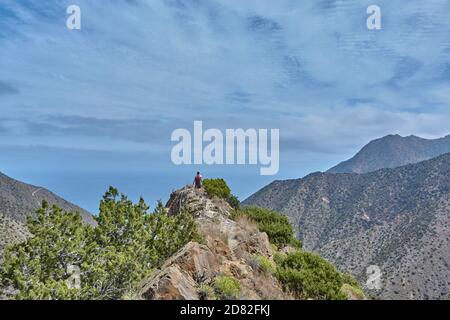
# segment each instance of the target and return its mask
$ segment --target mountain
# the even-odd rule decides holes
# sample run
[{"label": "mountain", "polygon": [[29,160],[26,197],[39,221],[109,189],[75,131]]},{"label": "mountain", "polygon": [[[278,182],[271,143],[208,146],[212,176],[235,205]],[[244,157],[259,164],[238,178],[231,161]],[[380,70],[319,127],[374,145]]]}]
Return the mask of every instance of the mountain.
[{"label": "mountain", "polygon": [[76,211],[81,214],[85,222],[91,224],[95,224],[93,217],[90,213],[43,188],[27,184],[13,179],[1,173],[0,174],[0,257],[3,247],[7,244],[16,241],[24,240],[27,235],[27,229],[25,225],[27,216],[34,214],[36,210],[40,207],[43,200],[46,200],[51,205],[55,204],[67,211]]},{"label": "mountain", "polygon": [[386,169],[364,174],[349,174],[315,173],[301,179],[282,181],[275,181],[247,199],[244,204],[262,207],[279,211],[286,214],[295,227],[299,237],[303,242],[305,249],[319,253],[344,271],[350,272],[364,284],[367,279],[367,268],[372,265],[378,266],[381,270],[382,289],[371,293],[377,296],[388,299],[435,299],[448,298],[450,290],[450,153],[433,159],[392,169]]},{"label": "mountain", "polygon": [[415,136],[402,137],[399,135],[391,135],[372,141],[364,147],[351,159],[343,162],[327,171],[333,173],[365,173],[375,171],[384,168],[393,168],[409,164],[421,162],[450,152],[450,135],[443,138],[435,139],[426,139]]}]

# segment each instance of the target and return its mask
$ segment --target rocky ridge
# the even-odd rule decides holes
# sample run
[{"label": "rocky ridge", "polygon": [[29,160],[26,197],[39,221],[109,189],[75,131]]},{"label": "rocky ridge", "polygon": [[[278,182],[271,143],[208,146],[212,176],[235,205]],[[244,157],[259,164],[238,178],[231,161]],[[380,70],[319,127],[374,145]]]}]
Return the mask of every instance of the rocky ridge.
[{"label": "rocky ridge", "polygon": [[274,257],[274,249],[270,243],[267,235],[259,231],[253,223],[245,219],[231,220],[232,207],[220,199],[210,199],[204,191],[188,186],[180,190],[173,192],[166,206],[169,215],[177,215],[182,209],[187,210],[195,217],[199,232],[205,243],[190,242],[177,253],[166,261],[163,266],[142,283],[138,291],[138,299],[153,299],[166,300],[179,299],[194,300],[205,299],[204,287],[211,285],[217,276],[227,276],[238,280],[241,287],[240,296],[234,298],[255,300],[266,299],[294,299],[289,293],[284,292],[280,284],[273,275],[260,272],[251,265],[251,256],[256,255],[264,256],[272,262]]}]

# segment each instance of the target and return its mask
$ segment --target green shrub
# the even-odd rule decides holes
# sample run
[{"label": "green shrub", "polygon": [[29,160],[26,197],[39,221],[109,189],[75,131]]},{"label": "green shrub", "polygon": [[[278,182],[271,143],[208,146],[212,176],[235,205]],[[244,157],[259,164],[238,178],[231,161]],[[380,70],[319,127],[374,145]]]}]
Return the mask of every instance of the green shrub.
[{"label": "green shrub", "polygon": [[266,209],[254,207],[246,207],[237,211],[233,214],[235,219],[241,215],[245,215],[246,216],[257,224],[260,231],[264,232],[268,235],[270,242],[280,247],[284,247],[290,245],[296,248],[301,248],[302,245],[300,241],[295,238],[293,228],[287,217],[277,212]]},{"label": "green shrub", "polygon": [[275,267],[273,263],[266,257],[261,255],[256,255],[256,254],[251,256],[249,263],[253,268],[262,273],[267,275],[272,274],[275,272]]},{"label": "green shrub", "polygon": [[240,208],[240,203],[239,199],[235,196],[231,194],[226,200],[231,207],[236,210]]},{"label": "green shrub", "polygon": [[[198,238],[195,221],[191,215],[182,213],[170,218],[160,202],[152,215],[148,211],[148,207],[142,198],[136,205],[112,187],[105,194],[100,204],[100,211],[95,228],[82,222],[81,216],[77,213],[68,213],[55,206],[50,208],[45,202],[38,211],[36,219],[28,219],[27,225],[31,235],[27,241],[10,246],[6,249],[4,262],[0,269],[0,287],[17,290],[16,299],[53,299],[57,300],[78,299],[117,299],[129,297],[135,285],[188,242]],[[70,288],[66,281],[72,277],[71,266],[75,266],[80,272],[80,285]]]},{"label": "green shrub", "polygon": [[210,197],[217,197],[224,200],[234,209],[239,209],[240,205],[240,201],[235,195],[231,194],[231,191],[224,179],[217,179],[205,179],[203,182],[203,186],[205,190]]},{"label": "green shrub", "polygon": [[241,288],[239,281],[233,277],[225,276],[220,276],[215,278],[213,285],[215,289],[217,294],[223,299],[230,300],[235,300],[240,298]]},{"label": "green shrub", "polygon": [[343,275],[331,264],[319,256],[311,253],[298,251],[290,253],[283,257],[278,257],[277,262],[277,277],[284,287],[292,292],[297,299],[334,300],[343,300],[347,299],[346,294],[341,290],[344,284],[348,282],[355,283],[354,279],[350,279],[348,275]]},{"label": "green shrub", "polygon": [[347,273],[341,273],[342,281],[347,284],[354,287],[358,288],[360,285],[356,279],[354,277]]},{"label": "green shrub", "polygon": [[214,289],[210,286],[205,284],[203,284],[199,287],[198,292],[198,293],[200,300],[216,300],[216,297]]},{"label": "green shrub", "polygon": [[214,197],[214,196],[225,200],[229,198],[231,194],[231,190],[223,179],[205,179],[203,182],[203,186],[208,194],[209,196]]},{"label": "green shrub", "polygon": [[359,300],[363,300],[366,298],[364,293],[362,289],[361,289],[359,285],[355,286],[351,285],[347,283],[344,283],[341,289],[341,292],[347,296],[351,297],[354,299]]}]

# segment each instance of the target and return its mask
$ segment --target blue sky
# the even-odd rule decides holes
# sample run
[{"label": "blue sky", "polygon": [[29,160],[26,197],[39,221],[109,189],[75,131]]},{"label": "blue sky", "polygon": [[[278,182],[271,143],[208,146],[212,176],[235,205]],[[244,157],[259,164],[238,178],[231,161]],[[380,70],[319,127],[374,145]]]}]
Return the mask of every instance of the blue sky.
[{"label": "blue sky", "polygon": [[[170,133],[177,128],[192,128],[194,120],[202,120],[205,127],[224,128],[281,128],[281,161],[279,175],[272,177],[261,177],[257,166],[229,166],[199,167],[207,177],[224,176],[239,197],[244,198],[274,179],[297,178],[314,171],[324,170],[351,156],[369,140],[393,133],[433,138],[450,134],[450,2],[446,0],[420,1],[310,0],[306,1],[232,0],[46,0],[2,0],[0,4],[0,171],[18,179],[44,186],[94,212],[102,194],[111,183],[133,198],[142,195],[152,204],[159,198],[166,199],[171,190],[191,181],[196,166],[175,167],[170,160]],[[82,30],[70,31],[65,27],[66,9],[69,4],[78,4],[82,11]],[[380,5],[382,12],[382,31],[369,31],[366,27],[366,8],[372,4]]]}]

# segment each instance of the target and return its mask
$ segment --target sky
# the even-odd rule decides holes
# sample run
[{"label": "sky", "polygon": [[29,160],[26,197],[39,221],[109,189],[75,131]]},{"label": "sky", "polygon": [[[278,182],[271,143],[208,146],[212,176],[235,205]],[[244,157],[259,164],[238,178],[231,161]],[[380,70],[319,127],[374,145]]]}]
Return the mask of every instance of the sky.
[{"label": "sky", "polygon": [[[152,206],[159,199],[167,200],[171,191],[191,182],[196,171],[201,170],[205,177],[224,177],[242,200],[273,180],[301,177],[315,171],[323,171],[352,156],[369,141],[388,134],[416,135],[432,139],[450,134],[450,0],[390,0],[245,0],[0,0],[0,171],[14,178],[42,186],[95,213],[101,196],[111,184],[134,199],[142,195]],[[171,161],[171,133],[178,128],[192,129],[194,120],[202,120],[205,128],[255,128],[280,129],[280,170],[276,176],[260,176],[258,166],[175,166]],[[373,4],[381,8],[382,30],[368,30],[366,24],[368,6]],[[68,30],[66,8],[73,3],[81,8],[81,30]]]}]

